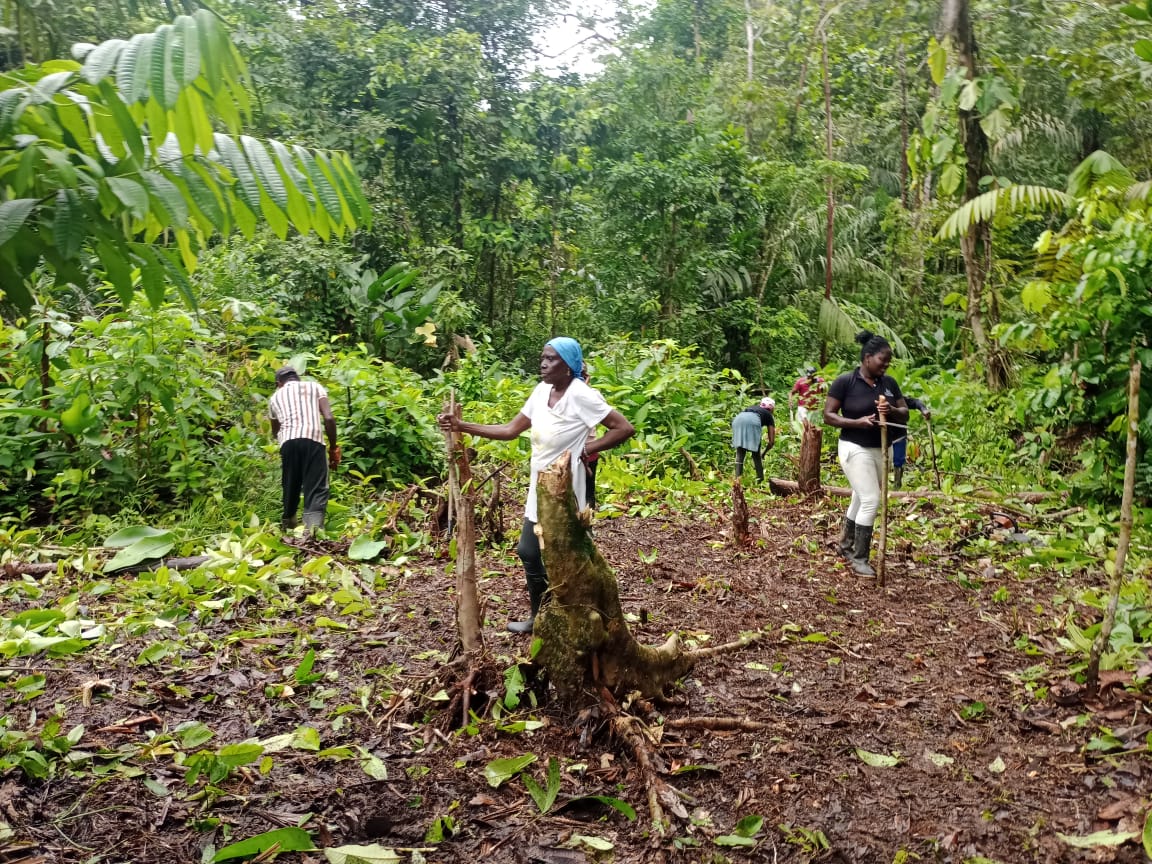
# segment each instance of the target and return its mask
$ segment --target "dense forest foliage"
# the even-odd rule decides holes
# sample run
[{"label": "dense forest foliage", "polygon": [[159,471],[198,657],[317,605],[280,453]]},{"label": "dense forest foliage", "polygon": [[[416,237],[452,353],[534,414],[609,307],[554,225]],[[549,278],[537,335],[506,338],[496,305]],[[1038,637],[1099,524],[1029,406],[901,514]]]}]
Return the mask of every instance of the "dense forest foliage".
[{"label": "dense forest foliage", "polygon": [[[7,512],[43,519],[117,507],[252,496],[259,485],[236,482],[266,459],[261,402],[276,362],[297,355],[333,387],[357,476],[396,483],[434,474],[440,463],[432,417],[448,382],[507,411],[525,391],[502,376],[531,369],[540,344],[560,332],[578,336],[591,353],[597,381],[634,412],[645,474],[659,473],[682,446],[711,468],[723,464],[725,419],[749,391],[783,393],[802,364],[818,359],[832,371],[852,363],[851,332],[864,325],[890,336],[909,387],[954,407],[943,433],[980,441],[972,456],[990,469],[1021,449],[1017,467],[1050,467],[1089,495],[1118,496],[1129,350],[1151,361],[1148,216],[1151,71],[1148,10],[1118,3],[748,4],[670,0],[626,19],[599,75],[540,74],[533,35],[562,11],[548,2],[292,4],[252,0],[186,16],[153,43],[147,35],[182,11],[169,3],[9,4],[4,41],[2,255],[5,297],[0,494]],[[182,79],[195,39],[222,70],[198,81]],[[1144,498],[1152,481],[1144,461],[1138,483]]]},{"label": "dense forest foliage", "polygon": [[[1151,854],[1152,554],[1152,344],[1152,0],[764,0],[665,0],[615,7],[611,28],[555,0],[7,0],[0,28],[0,661],[0,861],[320,861],[660,861],[778,861],[1131,862]],[[836,429],[817,435],[789,413],[789,390],[809,365],[829,380],[857,364],[859,329],[888,339],[901,388],[932,407],[911,417],[904,493],[880,492],[875,582],[847,571]],[[536,382],[543,344],[561,334],[582,342],[593,386],[623,418],[593,477],[599,503],[579,514],[564,469],[546,478],[537,541],[558,584],[536,586],[528,620],[503,628],[525,603],[517,551],[530,440],[456,436],[448,413],[493,426],[515,417]],[[328,438],[333,490],[323,530],[284,517],[270,399],[288,363],[326,388],[338,433]],[[777,435],[763,483],[732,482],[732,416],[773,395]],[[600,53],[596,72],[555,71],[540,34],[565,19]],[[776,497],[810,464],[823,465],[826,496]],[[867,566],[873,526],[856,531]]]}]

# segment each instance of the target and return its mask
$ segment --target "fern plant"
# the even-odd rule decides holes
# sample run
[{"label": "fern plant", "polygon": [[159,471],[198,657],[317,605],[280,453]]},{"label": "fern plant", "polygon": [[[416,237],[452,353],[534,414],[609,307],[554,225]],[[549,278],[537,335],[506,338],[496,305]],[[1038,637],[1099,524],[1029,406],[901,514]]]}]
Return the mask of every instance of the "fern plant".
[{"label": "fern plant", "polygon": [[238,229],[249,236],[263,220],[282,238],[290,227],[326,238],[370,222],[371,214],[348,155],[265,141],[240,134],[251,113],[246,66],[214,12],[203,9],[130,39],[75,45],[72,60],[55,60],[6,75],[0,88],[0,280],[9,301],[24,309],[32,305],[32,276],[45,267],[58,282],[86,287],[90,269],[100,270],[125,304],[140,287],[154,306],[162,301],[169,283],[174,283],[190,303],[194,300],[187,274],[196,267],[196,254],[210,235]]}]

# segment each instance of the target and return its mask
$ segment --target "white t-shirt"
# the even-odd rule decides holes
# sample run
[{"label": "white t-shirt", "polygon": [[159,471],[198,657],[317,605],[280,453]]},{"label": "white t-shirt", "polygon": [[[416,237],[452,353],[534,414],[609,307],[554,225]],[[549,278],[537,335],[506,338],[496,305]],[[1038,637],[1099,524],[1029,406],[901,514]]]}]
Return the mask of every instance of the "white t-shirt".
[{"label": "white t-shirt", "polygon": [[525,509],[526,519],[537,522],[537,480],[540,472],[548,467],[567,451],[571,453],[571,469],[573,486],[579,510],[586,507],[586,472],[579,460],[588,436],[612,410],[600,393],[580,379],[574,379],[556,404],[550,408],[547,403],[552,390],[552,385],[542,382],[535,387],[520,412],[531,421],[531,443],[530,486]]}]

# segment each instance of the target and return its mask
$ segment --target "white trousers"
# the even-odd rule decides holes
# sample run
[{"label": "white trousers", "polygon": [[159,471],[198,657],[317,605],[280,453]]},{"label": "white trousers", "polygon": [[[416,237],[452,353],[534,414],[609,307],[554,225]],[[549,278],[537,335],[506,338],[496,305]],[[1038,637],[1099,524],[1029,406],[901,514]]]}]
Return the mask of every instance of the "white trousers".
[{"label": "white trousers", "polygon": [[867,448],[841,439],[838,444],[838,456],[840,464],[852,490],[851,502],[846,517],[862,527],[870,527],[874,524],[881,500],[881,478],[884,468],[883,451],[879,448]]}]

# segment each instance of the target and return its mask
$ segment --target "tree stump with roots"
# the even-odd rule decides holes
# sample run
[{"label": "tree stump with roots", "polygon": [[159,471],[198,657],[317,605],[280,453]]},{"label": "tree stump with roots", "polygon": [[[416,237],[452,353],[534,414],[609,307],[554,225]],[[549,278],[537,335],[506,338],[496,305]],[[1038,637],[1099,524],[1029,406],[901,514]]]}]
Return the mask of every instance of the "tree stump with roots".
[{"label": "tree stump with roots", "polygon": [[574,702],[583,693],[595,693],[602,687],[619,694],[637,690],[647,696],[656,695],[688,673],[701,659],[740,649],[759,639],[760,633],[747,634],[735,642],[692,651],[684,651],[675,633],[659,648],[639,645],[624,620],[616,576],[594,545],[589,531],[591,511],[578,512],[571,484],[570,459],[566,454],[538,477],[538,523],[536,527],[549,580],[549,594],[536,620],[534,634],[542,641],[535,659],[547,672],[561,699]]}]

